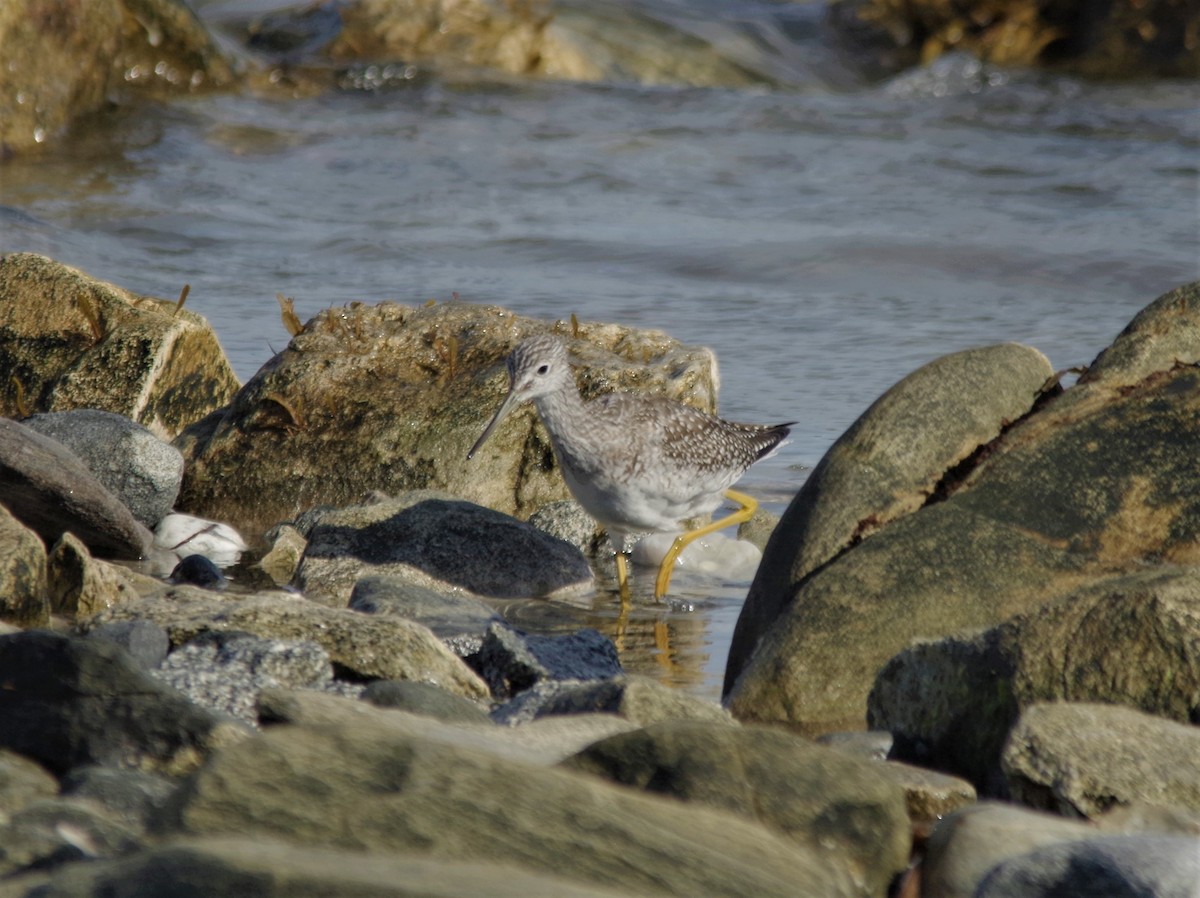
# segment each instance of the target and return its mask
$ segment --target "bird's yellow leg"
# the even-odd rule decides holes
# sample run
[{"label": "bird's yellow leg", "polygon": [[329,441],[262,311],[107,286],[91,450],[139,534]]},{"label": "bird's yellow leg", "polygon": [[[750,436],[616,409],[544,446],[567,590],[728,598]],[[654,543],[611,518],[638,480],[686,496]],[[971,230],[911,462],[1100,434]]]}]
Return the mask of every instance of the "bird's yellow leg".
[{"label": "bird's yellow leg", "polygon": [[725,491],[724,495],[729,501],[737,503],[740,507],[729,515],[699,528],[684,533],[677,537],[661,563],[655,585],[655,598],[660,599],[667,593],[675,562],[680,554],[687,545],[697,539],[732,525],[749,521],[759,506],[757,500],[746,494],[730,489]]},{"label": "bird's yellow leg", "polygon": [[627,565],[624,553],[618,550],[615,555],[619,591],[621,602],[623,607],[630,604],[630,597],[628,581]]}]

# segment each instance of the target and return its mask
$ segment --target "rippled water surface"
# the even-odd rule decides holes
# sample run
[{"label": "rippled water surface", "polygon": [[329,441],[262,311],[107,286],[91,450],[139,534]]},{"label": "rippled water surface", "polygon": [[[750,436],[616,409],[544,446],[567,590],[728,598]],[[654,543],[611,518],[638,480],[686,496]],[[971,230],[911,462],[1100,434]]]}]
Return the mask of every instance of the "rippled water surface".
[{"label": "rippled water surface", "polygon": [[[222,95],[121,110],[92,120],[49,155],[0,167],[0,251],[35,250],[139,292],[173,298],[190,283],[189,308],[208,317],[243,380],[288,342],[274,294],[293,296],[303,319],[330,303],[461,297],[551,319],[570,315],[662,329],[685,341],[714,346],[722,365],[721,413],[739,421],[799,420],[790,444],[743,483],[780,512],[812,464],[879,393],[922,362],[967,346],[1013,340],[1037,346],[1060,368],[1088,362],[1150,299],[1185,281],[1198,279],[1199,92],[1193,82],[1109,84],[985,67],[955,56],[882,83],[855,86],[823,62],[823,49],[808,28],[784,33],[763,24],[784,46],[776,61],[790,73],[784,87],[738,90],[587,85],[360,70],[345,79],[345,89],[305,100]],[[529,603],[508,612],[529,627],[566,630],[587,622],[616,636],[628,667],[707,696],[717,695],[730,633],[748,582],[723,583],[682,572],[671,604],[656,606],[643,597],[626,620],[607,591],[583,610]],[[737,27],[759,7],[745,5]],[[209,7],[227,15],[233,1]]]}]

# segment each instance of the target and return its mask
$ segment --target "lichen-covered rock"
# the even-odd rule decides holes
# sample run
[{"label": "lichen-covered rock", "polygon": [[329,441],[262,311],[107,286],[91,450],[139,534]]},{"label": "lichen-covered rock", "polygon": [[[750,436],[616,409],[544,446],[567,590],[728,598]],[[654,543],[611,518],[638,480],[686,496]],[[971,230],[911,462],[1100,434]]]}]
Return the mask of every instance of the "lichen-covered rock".
[{"label": "lichen-covered rock", "polygon": [[91,615],[117,604],[141,597],[130,580],[118,573],[115,568],[92,558],[85,545],[68,530],[54,545],[47,559],[48,598],[53,612],[72,616],[78,614]]},{"label": "lichen-covered rock", "polygon": [[140,296],[39,255],[18,253],[0,257],[0,369],[7,373],[6,383],[0,385],[0,413],[14,417],[71,409],[99,409],[124,415],[167,439],[231,399],[239,384],[211,328],[203,318],[173,302]]},{"label": "lichen-covered rock", "polygon": [[[567,497],[548,437],[531,407],[513,413],[472,461],[466,455],[507,390],[505,359],[517,341],[553,326],[497,308],[455,303],[416,307],[385,303],[373,306],[357,304],[320,313],[250,380],[226,408],[189,428],[176,441],[187,462],[179,508],[224,520],[246,533],[260,533],[317,505],[350,506],[374,489],[392,495],[416,489],[437,489],[522,519],[543,504]],[[658,394],[713,410],[716,398],[716,363],[710,351],[682,345],[660,333],[600,324],[579,324],[579,337],[570,344],[583,363],[578,375],[586,397],[620,388]],[[572,325],[560,322],[552,328],[568,334]]]},{"label": "lichen-covered rock", "polygon": [[36,534],[13,516],[4,505],[0,503],[0,621],[6,621],[24,626],[41,626],[48,623],[50,610],[46,589],[47,583],[46,547]]}]

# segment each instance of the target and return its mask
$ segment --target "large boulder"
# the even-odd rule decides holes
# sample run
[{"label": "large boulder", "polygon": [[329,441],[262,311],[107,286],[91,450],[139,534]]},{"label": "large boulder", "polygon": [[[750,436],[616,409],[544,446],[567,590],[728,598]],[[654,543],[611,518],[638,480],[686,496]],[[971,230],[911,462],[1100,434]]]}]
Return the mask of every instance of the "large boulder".
[{"label": "large boulder", "polygon": [[1183,724],[1200,718],[1200,568],[1164,566],[1102,581],[983,632],[920,642],[902,650],[880,670],[868,700],[868,724],[893,732],[893,756],[964,775],[991,793],[1004,793],[999,757],[1009,732],[1021,712],[1042,701],[1121,703]]},{"label": "large boulder", "polygon": [[54,144],[74,119],[103,108],[113,100],[139,94],[162,95],[187,93],[231,83],[235,76],[230,62],[185,3],[180,0],[58,0],[49,4],[35,0],[8,0],[0,6],[0,57],[7,62],[0,70],[0,156]]},{"label": "large boulder", "polygon": [[302,845],[351,846],[372,851],[403,852],[417,850],[432,859],[514,864],[525,869],[634,894],[731,896],[818,895],[829,898],[862,894],[847,871],[829,864],[825,856],[733,814],[634,792],[585,775],[513,761],[446,742],[407,736],[366,717],[355,726],[278,726],[215,757],[182,788],[175,823],[184,833],[279,838]]},{"label": "large boulder", "polygon": [[0,257],[0,370],[7,372],[6,382],[0,386],[0,414],[22,418],[34,413],[89,408],[118,413],[141,423],[157,435],[169,439],[187,425],[229,401],[239,384],[211,328],[202,317],[170,301],[140,296],[39,255],[18,253]]},{"label": "large boulder", "polygon": [[[416,489],[439,489],[499,511],[525,518],[540,505],[568,496],[547,436],[531,406],[512,414],[473,461],[466,455],[508,390],[505,358],[518,341],[552,326],[496,308],[457,303],[412,307],[386,302],[375,306],[355,305],[321,312],[251,379],[226,408],[187,429],[176,441],[187,462],[179,508],[229,522],[245,533],[257,533],[317,505],[350,506],[372,489],[394,494]],[[620,388],[665,395],[712,411],[716,400],[716,361],[709,350],[682,345],[662,334],[600,324],[580,324],[571,348],[581,357],[580,386],[587,397]],[[570,335],[572,325],[559,322],[552,328]]]},{"label": "large boulder", "polygon": [[[887,525],[800,581],[789,585],[781,613],[763,634],[747,666],[731,672],[728,703],[735,716],[821,729],[862,722],[868,694],[879,667],[913,640],[990,626],[1117,574],[1164,562],[1188,564],[1200,558],[1200,484],[1194,451],[1200,436],[1200,345],[1200,285],[1190,285],[1156,300],[1114,344],[1114,350],[1156,330],[1178,329],[1169,343],[1139,356],[1139,371],[1153,371],[1130,384],[1117,374],[1129,367],[1118,363],[1039,406],[954,473],[921,509]],[[778,576],[767,569],[759,577]]]}]

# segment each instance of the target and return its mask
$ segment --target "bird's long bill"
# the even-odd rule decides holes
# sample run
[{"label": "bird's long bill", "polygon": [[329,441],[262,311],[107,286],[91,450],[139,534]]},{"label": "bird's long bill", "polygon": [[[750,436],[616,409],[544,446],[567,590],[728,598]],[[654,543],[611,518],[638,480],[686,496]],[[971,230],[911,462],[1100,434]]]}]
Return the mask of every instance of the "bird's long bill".
[{"label": "bird's long bill", "polygon": [[519,402],[515,392],[511,388],[508,394],[484,431],[468,453],[467,458],[471,459],[491,434],[496,427]]}]

